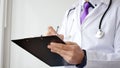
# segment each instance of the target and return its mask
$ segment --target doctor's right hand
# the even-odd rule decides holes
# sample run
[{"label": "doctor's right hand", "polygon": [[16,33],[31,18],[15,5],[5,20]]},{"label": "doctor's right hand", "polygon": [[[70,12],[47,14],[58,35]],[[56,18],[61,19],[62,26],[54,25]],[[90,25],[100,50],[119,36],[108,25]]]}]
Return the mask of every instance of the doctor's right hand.
[{"label": "doctor's right hand", "polygon": [[65,37],[61,34],[58,34],[52,26],[49,26],[48,28],[48,32],[46,34],[47,36],[56,35],[63,40],[64,38]]},{"label": "doctor's right hand", "polygon": [[78,65],[76,64],[81,64],[84,57],[85,57],[84,52],[79,46],[77,43],[71,42],[65,42],[66,44],[59,43],[51,42],[48,46],[48,48],[52,51],[50,52],[57,53],[58,54],[66,60],[69,64],[73,64]]}]

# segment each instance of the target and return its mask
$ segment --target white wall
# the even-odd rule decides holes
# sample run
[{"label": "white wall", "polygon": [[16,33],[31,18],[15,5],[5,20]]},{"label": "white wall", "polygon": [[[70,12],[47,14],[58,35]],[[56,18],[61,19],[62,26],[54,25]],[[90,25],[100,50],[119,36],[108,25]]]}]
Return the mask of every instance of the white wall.
[{"label": "white wall", "polygon": [[[29,37],[41,36],[41,34],[43,34],[47,31],[47,27],[50,25],[51,25],[55,28],[61,23],[65,12],[72,4],[74,0],[13,0],[12,3],[13,1],[12,10],[12,22],[11,39],[15,39]],[[44,63],[33,56],[24,50],[13,43],[11,43],[11,47],[10,51],[11,49],[10,62],[10,68],[45,68],[50,67]]]},{"label": "white wall", "polygon": [[4,20],[3,16],[4,10],[4,1],[2,0],[0,0],[0,68],[4,67],[3,66],[3,36],[4,30],[3,32],[4,27],[3,18]]}]

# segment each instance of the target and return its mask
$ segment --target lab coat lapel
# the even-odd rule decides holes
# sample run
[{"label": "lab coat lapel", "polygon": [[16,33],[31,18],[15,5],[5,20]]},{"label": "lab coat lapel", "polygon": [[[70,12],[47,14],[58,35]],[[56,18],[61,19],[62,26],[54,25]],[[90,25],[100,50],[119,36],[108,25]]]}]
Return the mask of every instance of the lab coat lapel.
[{"label": "lab coat lapel", "polygon": [[80,11],[77,10],[81,10],[81,6],[79,4],[79,7],[76,7],[76,9],[74,13],[73,20],[74,18],[74,22],[73,23],[77,26],[75,27],[81,30],[80,17]]},{"label": "lab coat lapel", "polygon": [[[89,16],[86,16],[86,20],[85,18],[83,25],[82,23],[82,27],[83,31],[86,27],[89,27],[89,24],[95,23],[93,22],[97,19],[99,24],[99,21],[100,23],[101,18],[103,15],[106,9],[105,7],[107,6],[102,4],[101,4],[97,7],[93,9],[95,10],[91,11],[92,12],[87,15]],[[101,9],[104,7],[105,9]]]}]

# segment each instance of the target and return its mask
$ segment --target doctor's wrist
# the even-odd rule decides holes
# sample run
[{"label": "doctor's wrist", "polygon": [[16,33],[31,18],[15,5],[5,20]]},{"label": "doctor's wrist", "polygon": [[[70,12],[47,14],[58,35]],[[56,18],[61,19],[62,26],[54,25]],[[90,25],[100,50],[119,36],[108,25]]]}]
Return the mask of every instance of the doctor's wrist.
[{"label": "doctor's wrist", "polygon": [[87,59],[86,50],[83,50],[84,54],[84,55],[83,59],[81,63],[76,65],[77,68],[83,68],[87,63]]}]

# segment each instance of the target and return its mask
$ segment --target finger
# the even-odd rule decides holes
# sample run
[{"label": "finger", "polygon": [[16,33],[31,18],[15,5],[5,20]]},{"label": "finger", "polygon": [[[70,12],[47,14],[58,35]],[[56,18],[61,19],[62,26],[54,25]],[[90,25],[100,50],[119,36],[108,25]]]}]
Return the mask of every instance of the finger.
[{"label": "finger", "polygon": [[56,32],[52,26],[49,26],[48,29],[49,34],[56,34]]},{"label": "finger", "polygon": [[47,47],[51,49],[53,48],[62,49],[62,48],[64,45],[65,44],[57,43],[51,42],[53,43],[49,43],[51,44]]},{"label": "finger", "polygon": [[59,52],[63,49],[60,47],[52,45],[48,45],[48,47],[51,51],[52,52],[59,54],[61,53]]},{"label": "finger", "polygon": [[51,46],[49,46],[47,47],[51,49],[51,52],[56,53],[65,58],[65,57],[70,56],[71,56],[71,51],[69,51],[59,48],[53,47],[55,48],[51,48]]},{"label": "finger", "polygon": [[60,34],[57,34],[58,37],[63,40],[64,39],[64,35]]},{"label": "finger", "polygon": [[56,35],[56,32],[52,26],[49,26],[48,28],[48,32],[44,35],[48,36],[52,35]]},{"label": "finger", "polygon": [[58,54],[66,60],[70,59],[71,57],[71,51],[68,51],[62,50],[57,53]]},{"label": "finger", "polygon": [[71,54],[72,56],[71,51],[70,51],[63,50],[59,51],[58,55],[59,54],[63,57],[67,56],[71,56]]},{"label": "finger", "polygon": [[77,45],[77,43],[68,41],[64,42],[68,45]]},{"label": "finger", "polygon": [[71,51],[73,48],[73,46],[67,45],[63,46],[62,45],[62,49],[67,51]]},{"label": "finger", "polygon": [[71,51],[73,48],[73,46],[71,46],[59,43],[51,43],[50,46],[47,47],[50,49],[57,48],[59,51],[59,49],[62,50]]},{"label": "finger", "polygon": [[65,60],[69,63],[73,62],[71,61],[72,57],[71,58],[72,54],[71,51],[60,50],[60,51],[56,53],[59,54],[62,58],[63,56],[64,61]]},{"label": "finger", "polygon": [[68,51],[71,50],[72,46],[69,46],[65,44],[57,43],[51,43],[52,47],[54,48],[58,48],[59,49]]}]

